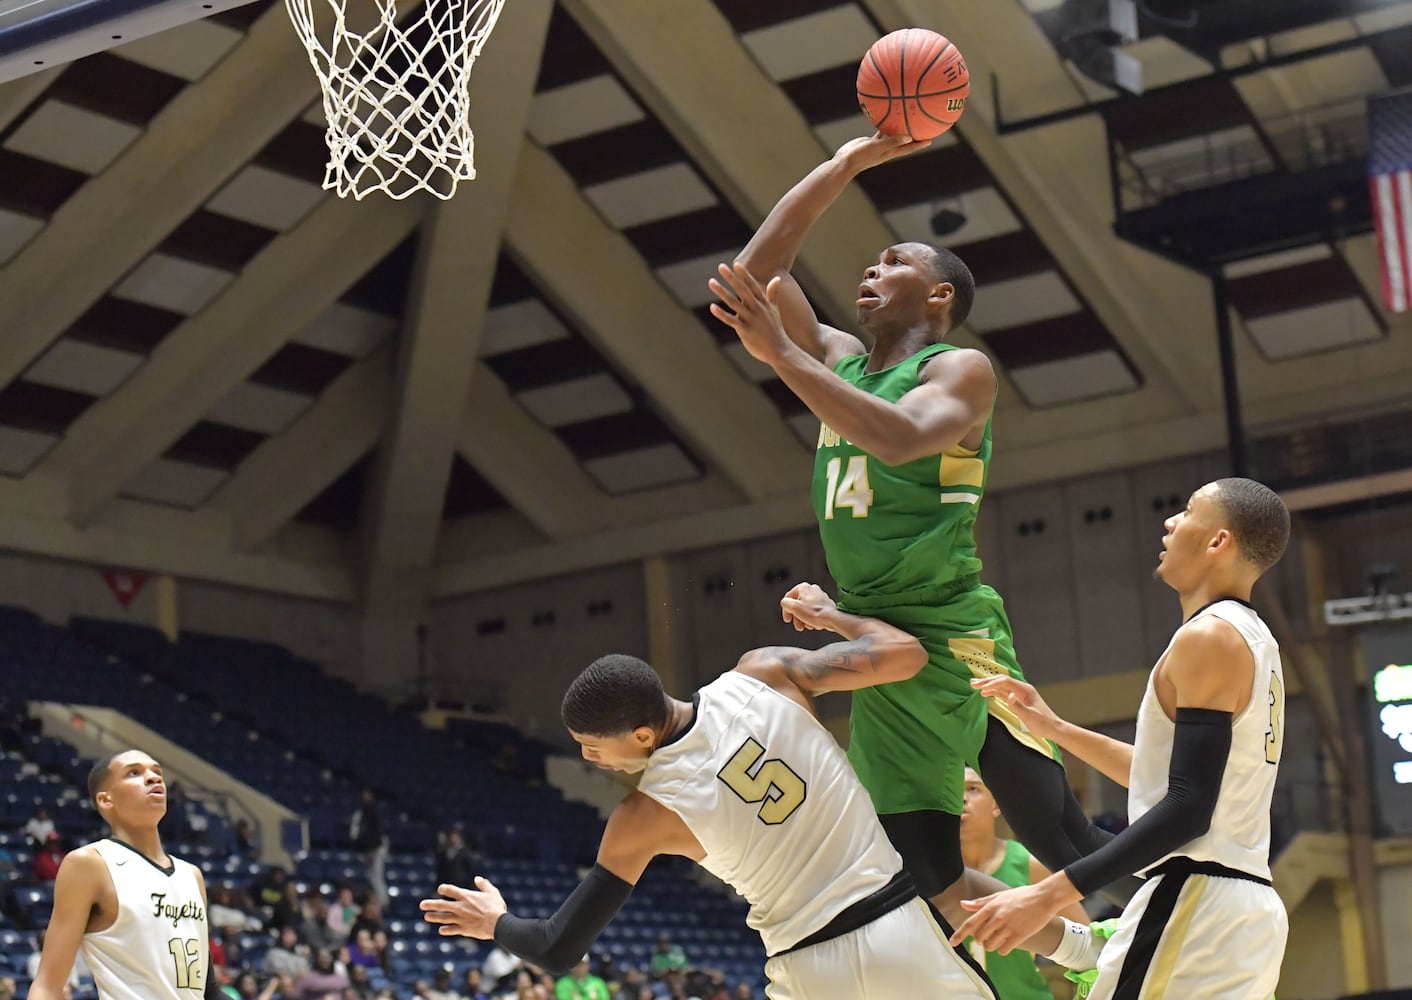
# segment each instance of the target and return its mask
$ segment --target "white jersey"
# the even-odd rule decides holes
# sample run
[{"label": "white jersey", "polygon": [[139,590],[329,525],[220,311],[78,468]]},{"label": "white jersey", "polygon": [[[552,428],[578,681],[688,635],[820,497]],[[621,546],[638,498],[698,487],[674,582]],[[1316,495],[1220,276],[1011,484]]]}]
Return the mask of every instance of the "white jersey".
[{"label": "white jersey", "polygon": [[784,951],[825,926],[844,909],[887,885],[902,870],[901,858],[887,838],[867,794],[835,739],[805,708],[745,673],[730,671],[698,691],[692,723],[677,739],[653,751],[637,789],[679,815],[706,851],[701,865],[740,892],[751,905],[747,923],[761,935],[769,955]]},{"label": "white jersey", "polygon": [[121,842],[107,838],[91,845],[105,862],[117,894],[118,912],[114,923],[105,930],[84,934],[80,949],[91,970],[101,1000],[195,1000],[203,996],[209,960],[208,923],[200,889],[198,868],[187,862],[171,857],[171,870],[160,868],[143,854]]},{"label": "white jersey", "polygon": [[[1206,606],[1181,627],[1206,616],[1217,617],[1235,627],[1249,647],[1254,660],[1254,675],[1249,705],[1233,719],[1231,749],[1222,777],[1216,806],[1208,832],[1178,849],[1175,855],[1211,862],[1264,879],[1269,879],[1270,813],[1285,724],[1285,702],[1281,660],[1277,644],[1265,624],[1248,604],[1235,599],[1224,599]],[[1165,797],[1175,726],[1160,706],[1150,677],[1139,711],[1128,794],[1129,822],[1134,822]]]}]

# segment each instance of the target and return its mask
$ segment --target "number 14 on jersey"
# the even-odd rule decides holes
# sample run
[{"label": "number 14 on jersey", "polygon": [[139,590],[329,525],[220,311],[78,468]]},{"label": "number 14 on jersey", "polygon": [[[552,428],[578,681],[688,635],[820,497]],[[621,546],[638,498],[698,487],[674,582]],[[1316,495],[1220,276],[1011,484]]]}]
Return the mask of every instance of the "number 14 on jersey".
[{"label": "number 14 on jersey", "polygon": [[842,458],[837,456],[830,459],[826,467],[827,481],[824,517],[828,520],[834,519],[836,508],[850,507],[854,518],[867,517],[874,495],[869,483],[866,455],[854,455],[849,457],[846,467],[842,463]]}]

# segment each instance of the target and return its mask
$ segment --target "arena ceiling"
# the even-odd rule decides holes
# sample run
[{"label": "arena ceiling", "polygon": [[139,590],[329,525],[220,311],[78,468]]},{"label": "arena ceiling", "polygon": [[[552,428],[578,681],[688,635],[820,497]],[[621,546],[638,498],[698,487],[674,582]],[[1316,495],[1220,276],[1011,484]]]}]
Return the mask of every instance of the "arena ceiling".
[{"label": "arena ceiling", "polygon": [[[864,124],[851,93],[858,57],[882,31],[919,23],[958,41],[974,76],[971,104],[959,127],[927,152],[866,174],[821,223],[799,260],[801,278],[826,320],[849,327],[858,275],[881,246],[929,234],[932,214],[950,207],[967,221],[946,239],[971,263],[981,286],[971,321],[955,340],[988,350],[1001,376],[993,486],[1002,489],[1220,448],[1225,426],[1210,278],[1117,239],[1103,119],[1089,112],[1013,133],[999,126],[1113,97],[1065,62],[1060,0],[510,0],[472,80],[479,177],[450,201],[342,201],[320,189],[325,153],[315,80],[281,5],[264,0],[0,86],[0,547],[341,601],[414,601],[805,526],[814,420],[705,310],[713,264],[731,257],[786,188]],[[1158,95],[1126,100],[1110,118],[1127,188],[1261,162],[1273,173],[1289,168],[1278,139],[1291,121],[1341,138],[1365,96],[1412,84],[1412,2],[1303,0],[1229,19],[1219,33],[1182,40],[1150,30],[1127,48]],[[1383,311],[1372,235],[1361,233],[1228,267],[1245,418],[1257,427],[1406,404],[1412,371],[1412,320]],[[1280,66],[1232,77],[1221,71],[1274,56]]]}]

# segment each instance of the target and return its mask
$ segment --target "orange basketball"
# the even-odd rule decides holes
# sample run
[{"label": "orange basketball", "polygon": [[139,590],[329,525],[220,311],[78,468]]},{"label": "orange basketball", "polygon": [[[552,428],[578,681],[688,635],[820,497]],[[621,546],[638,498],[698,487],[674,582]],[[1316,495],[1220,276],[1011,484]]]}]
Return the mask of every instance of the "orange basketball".
[{"label": "orange basketball", "polygon": [[857,94],[860,107],[881,133],[892,135],[908,135],[917,140],[932,138],[945,132],[962,116],[969,93],[969,72],[960,51],[944,36],[926,29],[908,28],[892,32],[874,43],[862,61],[857,76]]}]

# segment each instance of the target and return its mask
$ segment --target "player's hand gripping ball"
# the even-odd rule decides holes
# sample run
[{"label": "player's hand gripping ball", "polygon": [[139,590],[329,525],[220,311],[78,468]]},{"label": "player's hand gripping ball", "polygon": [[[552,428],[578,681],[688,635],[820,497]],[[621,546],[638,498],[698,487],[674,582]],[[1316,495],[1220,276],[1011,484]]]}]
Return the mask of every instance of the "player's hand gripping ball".
[{"label": "player's hand gripping ball", "polygon": [[907,28],[890,33],[873,44],[860,65],[857,77],[857,95],[860,107],[880,132],[887,135],[906,135],[916,140],[925,140],[942,134],[959,120],[964,111],[969,93],[969,73],[963,57],[954,44],[942,35],[925,29]]}]

